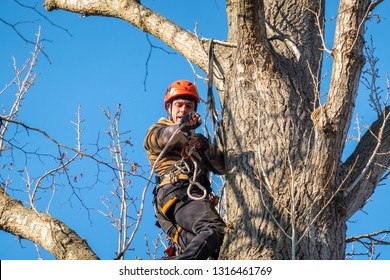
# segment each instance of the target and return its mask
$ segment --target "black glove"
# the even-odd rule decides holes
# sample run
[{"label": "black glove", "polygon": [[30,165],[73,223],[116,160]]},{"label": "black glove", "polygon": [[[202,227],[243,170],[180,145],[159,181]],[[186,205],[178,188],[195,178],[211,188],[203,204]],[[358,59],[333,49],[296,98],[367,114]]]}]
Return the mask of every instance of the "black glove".
[{"label": "black glove", "polygon": [[188,121],[192,119],[193,117],[197,122],[197,123],[193,125],[189,126],[185,125],[181,128],[181,130],[187,133],[195,129],[201,125],[201,122],[198,122],[197,118],[194,118],[194,117],[196,113],[195,112],[191,112],[183,116],[182,120],[181,118],[180,126],[184,124]]},{"label": "black glove", "polygon": [[198,142],[200,143],[200,148],[197,150],[202,151],[203,151],[203,152],[207,150],[209,147],[209,139],[207,138],[202,134],[194,134],[194,137],[196,137]]}]

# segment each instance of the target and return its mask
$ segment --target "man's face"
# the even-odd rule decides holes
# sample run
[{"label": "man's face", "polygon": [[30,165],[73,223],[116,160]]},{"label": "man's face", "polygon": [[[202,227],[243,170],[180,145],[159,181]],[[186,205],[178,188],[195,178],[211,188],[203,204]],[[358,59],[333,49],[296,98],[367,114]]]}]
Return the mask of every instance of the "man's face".
[{"label": "man's face", "polygon": [[177,99],[172,102],[170,109],[169,107],[168,109],[168,113],[170,113],[173,121],[176,125],[180,123],[183,116],[190,112],[196,111],[195,110],[195,104],[193,101],[182,99]]}]

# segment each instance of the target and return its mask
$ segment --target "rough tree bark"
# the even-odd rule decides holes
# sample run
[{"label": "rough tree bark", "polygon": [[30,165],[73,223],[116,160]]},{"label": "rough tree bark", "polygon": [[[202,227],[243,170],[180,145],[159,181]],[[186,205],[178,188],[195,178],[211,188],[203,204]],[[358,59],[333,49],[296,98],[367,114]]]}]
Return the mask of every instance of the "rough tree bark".
[{"label": "rough tree bark", "polygon": [[[320,34],[324,27],[324,0],[285,1],[263,0],[226,0],[226,9],[228,20],[228,43],[215,42],[215,65],[218,71],[214,79],[222,105],[227,169],[226,184],[227,216],[230,230],[226,236],[221,255],[222,259],[343,259],[345,255],[346,222],[357,210],[361,209],[374,190],[389,164],[389,125],[384,126],[384,118],[379,119],[361,140],[355,151],[344,164],[341,159],[358,90],[359,80],[365,60],[362,51],[364,44],[364,26],[368,15],[380,1],[360,0],[340,0],[334,43],[331,53],[333,60],[331,82],[326,100],[322,105],[319,98],[323,45]],[[110,1],[84,0],[45,0],[46,10],[60,9],[90,16],[95,15],[120,18],[160,39],[207,73],[207,41],[201,41],[194,35],[135,1],[114,0]]]},{"label": "rough tree bark", "polygon": [[28,239],[33,241],[52,254],[56,259],[79,260],[98,260],[97,256],[91,249],[85,240],[81,238],[71,229],[62,222],[48,215],[27,208],[19,201],[12,198],[0,187],[0,229],[7,231],[22,238]]}]

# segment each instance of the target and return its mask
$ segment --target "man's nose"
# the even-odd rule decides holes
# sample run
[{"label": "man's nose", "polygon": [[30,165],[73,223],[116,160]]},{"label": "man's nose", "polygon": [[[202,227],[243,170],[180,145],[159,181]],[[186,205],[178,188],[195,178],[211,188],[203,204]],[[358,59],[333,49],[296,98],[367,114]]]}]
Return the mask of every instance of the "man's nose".
[{"label": "man's nose", "polygon": [[190,110],[190,108],[188,106],[184,105],[183,105],[181,109],[184,114],[185,112],[185,114],[189,112]]}]

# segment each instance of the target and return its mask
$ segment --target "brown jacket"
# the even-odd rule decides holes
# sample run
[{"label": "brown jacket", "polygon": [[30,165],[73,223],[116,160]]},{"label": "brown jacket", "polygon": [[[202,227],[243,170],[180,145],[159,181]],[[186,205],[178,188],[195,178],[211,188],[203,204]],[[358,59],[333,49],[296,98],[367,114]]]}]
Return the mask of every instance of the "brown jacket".
[{"label": "brown jacket", "polygon": [[[168,169],[176,162],[182,159],[182,150],[186,143],[187,143],[187,139],[183,136],[176,144],[166,150],[163,156],[159,160],[156,165],[154,171],[159,175],[162,180],[159,185],[163,185],[169,183],[175,182],[178,180],[184,180],[189,179],[188,175],[179,172],[175,172],[171,174],[167,173]],[[153,166],[157,158],[161,152],[164,148],[166,143],[162,139],[162,134],[164,129],[168,126],[174,125],[173,122],[165,118],[160,118],[158,122],[150,127],[146,135],[144,142],[144,146],[147,152],[147,156],[150,162],[151,166]],[[209,165],[205,166],[205,162],[199,154],[195,150],[192,154],[193,159],[197,162],[198,167],[202,169],[207,172],[210,170]]]}]

